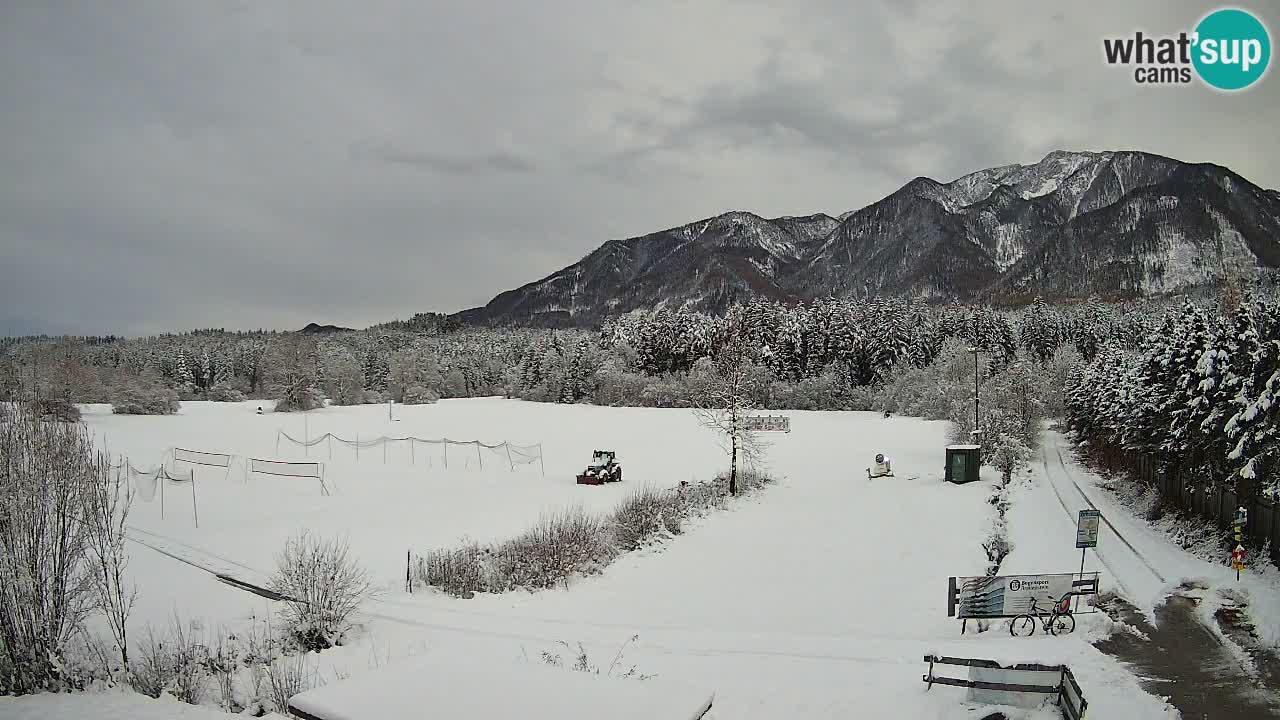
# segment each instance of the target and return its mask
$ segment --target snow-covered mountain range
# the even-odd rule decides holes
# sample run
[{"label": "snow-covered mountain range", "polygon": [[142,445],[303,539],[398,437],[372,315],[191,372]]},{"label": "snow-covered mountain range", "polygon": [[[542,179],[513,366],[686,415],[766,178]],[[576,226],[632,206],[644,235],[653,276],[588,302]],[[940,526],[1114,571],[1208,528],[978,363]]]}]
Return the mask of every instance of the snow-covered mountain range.
[{"label": "snow-covered mountain range", "polygon": [[1280,267],[1280,192],[1262,189],[1223,166],[1188,163],[1143,152],[1054,152],[1032,165],[1011,165],[977,171],[945,184],[920,176],[875,204],[834,217],[824,214],[766,219],[741,210],[638,237],[608,241],[579,262],[456,316],[466,323],[580,324],[639,308],[680,307],[715,312],[735,301],[758,297],[786,300],[873,295],[911,295],[931,300],[1017,302],[1040,296],[1050,301],[1087,297],[1122,298],[1173,292],[1218,283],[1226,272],[1247,274]]}]

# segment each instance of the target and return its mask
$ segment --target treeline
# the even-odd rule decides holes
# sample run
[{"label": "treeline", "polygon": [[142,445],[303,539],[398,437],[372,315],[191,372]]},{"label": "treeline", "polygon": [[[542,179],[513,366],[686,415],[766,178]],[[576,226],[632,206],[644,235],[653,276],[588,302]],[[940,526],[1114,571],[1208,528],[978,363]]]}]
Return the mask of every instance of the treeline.
[{"label": "treeline", "polygon": [[1280,303],[1248,296],[1226,309],[1200,307],[1189,302],[1157,319],[1134,348],[1117,343],[1105,347],[1088,365],[1081,368],[1069,379],[1067,397],[1070,425],[1101,461],[1118,464],[1123,453],[1138,451],[1151,454],[1202,486],[1224,483],[1245,499],[1260,493],[1275,496],[1280,485]]},{"label": "treeline", "polygon": [[[691,403],[689,378],[700,362],[706,364],[724,340],[728,319],[680,310],[639,311],[609,321],[599,330],[484,329],[458,328],[429,314],[361,331],[320,334],[204,331],[140,338],[29,338],[0,345],[0,398],[26,395],[62,409],[69,403],[108,402],[125,412],[170,412],[180,400],[288,399],[283,408],[313,406],[324,396],[339,404],[371,402],[431,402],[438,398],[501,395],[548,402],[582,402],[620,406],[683,406]],[[1125,307],[1094,302],[1059,309],[1037,303],[1017,313],[972,307],[941,307],[903,300],[878,298],[864,301],[833,300],[793,305],[759,301],[737,308],[758,362],[754,369],[759,407],[808,409],[858,409],[868,404],[866,389],[882,383],[898,367],[928,367],[950,337],[978,347],[996,372],[1019,358],[1045,361],[1064,345],[1091,359],[1105,344],[1142,336],[1149,312],[1127,312]]]}]

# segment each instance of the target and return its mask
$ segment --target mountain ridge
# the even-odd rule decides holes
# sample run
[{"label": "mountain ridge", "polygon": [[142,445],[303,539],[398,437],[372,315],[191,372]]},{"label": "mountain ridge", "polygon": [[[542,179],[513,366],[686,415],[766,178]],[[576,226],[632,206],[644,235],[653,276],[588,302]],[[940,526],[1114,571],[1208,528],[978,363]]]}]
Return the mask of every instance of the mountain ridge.
[{"label": "mountain ridge", "polygon": [[836,296],[907,295],[930,301],[1021,303],[1038,296],[1052,302],[1092,297],[1128,298],[1172,292],[1220,282],[1225,275],[1280,268],[1280,191],[1260,188],[1227,168],[1213,163],[1187,163],[1145,151],[1052,151],[1032,165],[1013,164],[972,171],[946,184],[921,175],[866,207],[833,215],[825,213],[769,218],[747,211],[735,210],[640,236],[609,240],[574,264],[497,296],[487,304],[451,316],[468,324],[582,325],[636,309],[680,307],[718,313],[730,304],[759,297],[789,302]]}]

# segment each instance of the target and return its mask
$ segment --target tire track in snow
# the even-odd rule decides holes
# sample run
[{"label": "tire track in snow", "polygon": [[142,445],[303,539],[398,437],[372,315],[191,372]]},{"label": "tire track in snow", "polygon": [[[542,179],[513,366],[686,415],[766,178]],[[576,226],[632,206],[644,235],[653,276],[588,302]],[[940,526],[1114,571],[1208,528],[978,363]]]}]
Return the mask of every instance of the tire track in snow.
[{"label": "tire track in snow", "polygon": [[[1166,579],[1129,541],[1111,522],[1105,514],[1101,514],[1101,519],[1113,532],[1162,584],[1168,583]],[[1076,489],[1091,509],[1098,509],[1078,483],[1071,477],[1071,473],[1064,460],[1060,446],[1055,439],[1055,451],[1059,463],[1068,479]]]},{"label": "tire track in snow", "polygon": [[[198,554],[206,556],[250,572],[264,578],[269,575],[262,571],[231,559],[171,537],[132,526],[128,526],[129,532],[143,533],[159,540],[167,544],[173,544],[181,546]],[[159,551],[157,548],[135,538],[129,538],[138,543]]]},{"label": "tire track in snow", "polygon": [[[1075,520],[1077,516],[1072,513],[1058,489],[1057,484],[1053,481],[1046,455],[1042,447],[1041,452],[1042,465],[1045,472],[1045,478],[1064,511],[1070,520]],[[1095,547],[1095,555],[1115,579],[1116,584],[1127,594],[1132,593],[1121,579],[1121,575],[1107,561],[1101,552]]]}]

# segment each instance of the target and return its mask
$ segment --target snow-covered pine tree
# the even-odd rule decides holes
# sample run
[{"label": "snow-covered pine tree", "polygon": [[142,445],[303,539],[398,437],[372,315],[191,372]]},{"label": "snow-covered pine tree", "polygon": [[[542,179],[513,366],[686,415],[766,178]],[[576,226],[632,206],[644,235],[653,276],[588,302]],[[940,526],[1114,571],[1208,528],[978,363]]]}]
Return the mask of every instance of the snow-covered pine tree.
[{"label": "snow-covered pine tree", "polygon": [[[1238,467],[1237,474],[1240,495],[1247,498],[1258,492],[1275,493],[1278,484],[1277,471],[1280,466],[1280,337],[1269,336],[1280,328],[1280,323],[1272,324],[1271,317],[1260,317],[1259,325],[1267,334],[1260,338],[1251,373],[1244,381],[1239,400],[1240,408],[1226,423],[1227,435],[1236,442],[1228,457]],[[1270,304],[1264,304],[1261,309],[1274,312],[1277,308]]]},{"label": "snow-covered pine tree", "polygon": [[1210,354],[1213,347],[1213,339],[1205,313],[1187,301],[1181,309],[1177,327],[1178,335],[1170,347],[1168,375],[1172,385],[1159,415],[1168,417],[1169,426],[1163,445],[1164,453],[1182,458],[1184,467],[1198,467],[1204,464],[1205,437],[1200,428],[1203,419],[1196,411],[1202,378],[1198,370],[1212,371],[1213,358]]}]

